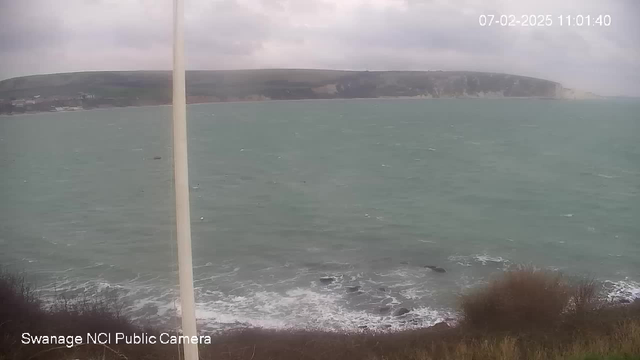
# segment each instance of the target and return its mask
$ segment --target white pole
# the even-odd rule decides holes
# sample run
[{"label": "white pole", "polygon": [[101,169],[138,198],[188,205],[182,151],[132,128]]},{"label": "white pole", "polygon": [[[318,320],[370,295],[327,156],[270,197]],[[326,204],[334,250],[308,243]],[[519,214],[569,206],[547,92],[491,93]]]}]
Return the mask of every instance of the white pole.
[{"label": "white pole", "polygon": [[[173,33],[174,37],[173,60],[173,134],[176,210],[176,222],[178,249],[179,280],[182,316],[182,334],[189,337],[197,336],[194,294],[190,218],[188,167],[185,79],[184,50],[184,33],[183,29],[184,15],[184,9],[183,0],[174,0],[174,26]],[[198,344],[185,342],[184,347],[185,360],[198,360]]]}]

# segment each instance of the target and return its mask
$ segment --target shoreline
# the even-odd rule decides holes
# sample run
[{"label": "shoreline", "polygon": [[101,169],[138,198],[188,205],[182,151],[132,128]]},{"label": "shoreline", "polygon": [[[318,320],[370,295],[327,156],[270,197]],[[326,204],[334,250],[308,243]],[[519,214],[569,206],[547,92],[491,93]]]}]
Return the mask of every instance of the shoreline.
[{"label": "shoreline", "polygon": [[[15,307],[0,313],[0,319],[5,335],[0,344],[0,357],[10,359],[42,359],[41,354],[48,353],[46,359],[61,360],[72,358],[106,358],[105,348],[122,358],[131,359],[144,358],[162,360],[174,360],[176,347],[182,341],[198,344],[202,357],[228,360],[295,359],[324,360],[328,358],[339,360],[401,359],[406,360],[440,359],[444,360],[499,359],[537,360],[542,359],[637,359],[626,355],[640,354],[640,301],[622,305],[603,301],[595,283],[587,280],[572,282],[553,273],[529,267],[504,273],[485,286],[462,294],[457,308],[461,320],[453,324],[441,322],[428,327],[394,332],[363,327],[354,332],[330,331],[311,328],[274,330],[252,327],[216,332],[200,328],[196,337],[186,338],[180,335],[179,323],[162,327],[135,322],[124,309],[121,299],[97,296],[86,298],[80,293],[74,297],[59,296],[52,307],[44,307],[36,288],[27,283],[23,275],[4,271],[0,273],[0,294]],[[603,355],[622,354],[617,357],[582,357],[594,353]],[[579,307],[575,306],[575,299],[580,299]]]},{"label": "shoreline", "polygon": [[[588,99],[555,98],[545,97],[441,97],[437,98],[431,97],[409,96],[399,96],[401,97],[349,98],[319,98],[297,99],[274,99],[258,100],[254,99],[242,100],[200,102],[186,103],[187,107],[191,105],[217,104],[230,103],[256,103],[279,102],[294,102],[317,101],[345,101],[388,100],[422,100],[426,101],[431,100],[535,100],[558,101],[573,101],[596,100],[606,100],[606,98]],[[157,104],[155,105],[141,105],[101,107],[87,109],[55,111],[37,111],[9,114],[0,114],[0,117],[8,117],[28,115],[46,114],[51,113],[68,113],[92,111],[131,108],[160,107],[169,107],[173,104]]]}]

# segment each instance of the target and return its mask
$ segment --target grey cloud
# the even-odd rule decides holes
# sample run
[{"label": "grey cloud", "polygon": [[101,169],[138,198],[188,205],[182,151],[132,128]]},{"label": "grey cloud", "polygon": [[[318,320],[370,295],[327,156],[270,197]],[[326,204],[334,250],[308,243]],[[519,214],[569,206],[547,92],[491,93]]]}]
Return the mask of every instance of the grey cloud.
[{"label": "grey cloud", "polygon": [[[545,0],[514,2],[507,0],[459,0],[454,2],[439,0],[234,0],[191,0],[186,2],[186,41],[187,63],[190,68],[213,69],[276,67],[307,67],[384,70],[419,70],[440,69],[508,72],[545,78],[587,90],[640,95],[637,75],[640,71],[640,2],[633,0],[617,0],[606,2],[587,0],[560,2]],[[68,0],[63,7],[55,0],[0,1],[0,78],[40,72],[169,68],[171,61],[171,1],[139,0]],[[553,27],[532,29],[491,27],[479,27],[478,14],[539,8],[554,14],[568,11],[574,5],[573,13],[579,13],[578,6],[591,11],[611,14],[613,21],[612,27],[586,29]]]},{"label": "grey cloud", "polygon": [[324,0],[307,1],[293,0],[259,0],[259,2],[265,9],[279,11],[290,11],[293,13],[311,13],[322,10],[335,10],[335,4]]},{"label": "grey cloud", "polygon": [[640,1],[634,0],[622,0],[617,2],[613,2],[614,5],[609,13],[612,19],[612,26],[607,28],[599,29],[608,40],[621,46],[626,48],[638,50],[640,42]]},{"label": "grey cloud", "polygon": [[212,3],[203,11],[193,18],[193,22],[186,25],[186,45],[197,51],[241,55],[248,55],[260,48],[269,37],[272,25],[268,17],[244,6],[233,0],[225,0],[220,2]]},{"label": "grey cloud", "polygon": [[39,48],[59,45],[63,40],[62,32],[63,26],[61,19],[37,12],[32,11],[32,6],[47,7],[47,1],[22,1],[0,0],[0,52],[10,52],[19,51],[31,48]]},{"label": "grey cloud", "polygon": [[359,46],[383,47],[393,50],[400,48],[405,49],[417,48],[439,50],[451,49],[462,52],[479,53],[489,52],[493,53],[502,51],[509,45],[499,28],[493,27],[480,28],[477,23],[477,17],[461,15],[450,10],[434,11],[427,8],[425,12],[415,11],[417,9],[401,10],[380,10],[363,7],[357,14],[352,23],[346,28],[338,29],[343,35],[336,34],[337,41],[345,41],[350,46]]}]

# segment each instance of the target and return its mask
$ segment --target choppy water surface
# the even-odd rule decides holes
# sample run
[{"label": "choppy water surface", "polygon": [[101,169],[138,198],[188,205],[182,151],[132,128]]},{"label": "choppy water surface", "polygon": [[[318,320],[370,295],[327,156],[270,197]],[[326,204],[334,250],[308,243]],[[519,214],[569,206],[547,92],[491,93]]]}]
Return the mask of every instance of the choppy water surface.
[{"label": "choppy water surface", "polygon": [[[612,297],[640,298],[640,103],[610,101],[468,100],[354,100],[208,104],[189,106],[189,119],[193,245],[199,319],[205,328],[218,329],[241,324],[270,327],[320,327],[328,329],[354,329],[360,326],[424,326],[448,317],[459,293],[514,264],[530,264],[571,274],[593,276],[605,282]],[[0,262],[33,275],[42,289],[118,289],[136,315],[161,321],[175,310],[176,287],[170,121],[170,107],[152,107],[0,117]],[[406,319],[391,318],[383,309],[402,307],[413,309]],[[431,272],[425,265],[444,267],[446,274]],[[335,276],[333,283],[322,284],[320,277]]]}]

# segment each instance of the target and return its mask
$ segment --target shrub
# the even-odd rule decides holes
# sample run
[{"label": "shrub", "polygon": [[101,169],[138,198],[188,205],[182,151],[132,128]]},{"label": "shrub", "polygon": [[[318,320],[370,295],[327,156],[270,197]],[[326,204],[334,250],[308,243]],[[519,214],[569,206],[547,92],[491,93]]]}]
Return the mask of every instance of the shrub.
[{"label": "shrub", "polygon": [[599,295],[599,287],[596,281],[592,279],[582,279],[574,286],[572,296],[572,308],[571,310],[577,314],[583,314],[603,306],[603,302]]},{"label": "shrub", "polygon": [[559,324],[563,314],[568,306],[572,291],[570,285],[565,282],[560,274],[527,268],[509,271],[501,277],[492,281],[485,287],[462,296],[460,307],[462,319],[461,324],[469,329],[507,331],[520,331],[528,329],[545,328],[553,327]]},{"label": "shrub", "polygon": [[[40,329],[44,316],[41,310],[41,303],[35,291],[26,281],[22,274],[12,274],[0,268],[0,334],[15,334]],[[0,335],[0,354],[5,353],[9,351],[16,346],[16,340],[10,336],[6,335]]]}]

